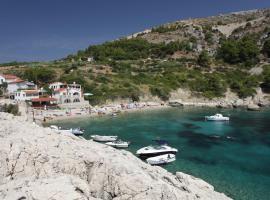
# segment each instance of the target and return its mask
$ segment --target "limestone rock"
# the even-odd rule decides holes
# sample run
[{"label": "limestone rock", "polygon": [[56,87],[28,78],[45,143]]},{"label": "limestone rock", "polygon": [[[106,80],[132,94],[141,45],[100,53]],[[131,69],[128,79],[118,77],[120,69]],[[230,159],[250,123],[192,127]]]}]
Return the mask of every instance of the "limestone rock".
[{"label": "limestone rock", "polygon": [[260,109],[261,108],[257,105],[255,104],[249,104],[247,107],[248,110],[253,111],[259,111]]},{"label": "limestone rock", "polygon": [[138,200],[144,199],[149,200],[153,200],[164,199],[169,200],[192,199],[217,199],[221,200],[230,199],[223,194],[216,192],[212,186],[201,180],[182,173],[177,173],[176,176],[159,167],[153,167],[143,162],[139,159],[129,152],[122,150],[117,150],[105,145],[79,138],[72,135],[61,135],[54,132],[50,129],[41,127],[24,121],[19,117],[15,117],[5,113],[0,113],[0,198],[4,200],[11,199],[72,199],[92,199],[115,200],[123,200],[127,199]]}]

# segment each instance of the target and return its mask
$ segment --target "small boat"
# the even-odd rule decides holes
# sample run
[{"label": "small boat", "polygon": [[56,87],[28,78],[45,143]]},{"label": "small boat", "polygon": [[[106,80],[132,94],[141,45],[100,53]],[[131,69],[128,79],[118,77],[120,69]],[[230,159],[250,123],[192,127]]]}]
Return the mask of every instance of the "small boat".
[{"label": "small boat", "polygon": [[62,128],[55,125],[51,125],[50,128],[55,131],[59,133],[70,133],[75,135],[76,136],[80,136],[84,134],[84,130],[83,130],[80,128],[63,129],[60,129]]},{"label": "small boat", "polygon": [[205,119],[209,121],[229,121],[229,117],[225,117],[221,114],[214,114],[216,115],[209,116],[205,116]]},{"label": "small boat", "polygon": [[105,143],[107,145],[118,148],[128,148],[128,147],[130,143],[131,142],[128,142],[120,140],[118,140],[114,141]]},{"label": "small boat", "polygon": [[173,154],[166,154],[162,155],[153,157],[151,157],[147,159],[146,160],[147,163],[153,165],[159,165],[166,164],[172,162],[176,160],[176,156]]},{"label": "small boat", "polygon": [[62,128],[55,125],[51,125],[50,128],[58,133],[71,133],[70,129],[60,129]]},{"label": "small boat", "polygon": [[72,134],[74,134],[76,136],[80,136],[84,134],[84,130],[83,130],[80,128],[72,128],[74,129],[70,129]]},{"label": "small boat", "polygon": [[166,154],[175,154],[179,151],[175,148],[173,148],[167,145],[159,145],[157,146],[150,146],[144,147],[140,149],[136,152],[136,154],[142,157],[149,157],[161,155]]},{"label": "small boat", "polygon": [[103,142],[109,142],[116,141],[118,136],[107,136],[95,135],[91,135],[91,137],[94,141]]},{"label": "small boat", "polygon": [[117,113],[112,113],[111,115],[112,117],[116,117],[117,115]]}]

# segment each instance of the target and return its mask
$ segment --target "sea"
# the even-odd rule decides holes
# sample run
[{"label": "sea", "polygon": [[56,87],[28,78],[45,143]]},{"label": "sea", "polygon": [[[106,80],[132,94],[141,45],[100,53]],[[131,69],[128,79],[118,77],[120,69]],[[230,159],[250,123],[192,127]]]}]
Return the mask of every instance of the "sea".
[{"label": "sea", "polygon": [[[120,139],[131,142],[130,147],[126,150],[135,154],[136,150],[149,145],[154,145],[156,139],[166,140],[170,146],[177,148],[179,151],[176,156],[176,161],[161,167],[163,167],[172,173],[180,171],[202,179],[214,186],[216,191],[221,192],[234,199],[239,200],[270,200],[270,109],[266,109],[258,112],[247,111],[243,109],[224,109],[188,107],[190,108],[172,108],[149,111],[141,111],[137,112],[120,114],[116,117],[110,116],[106,116],[94,118],[85,118],[73,120],[59,121],[53,123],[65,128],[80,127],[86,130],[84,137],[90,140],[90,135],[94,134],[107,135],[117,135]],[[215,122],[205,121],[205,116],[214,114],[221,113],[225,116],[230,116],[230,122]]]}]

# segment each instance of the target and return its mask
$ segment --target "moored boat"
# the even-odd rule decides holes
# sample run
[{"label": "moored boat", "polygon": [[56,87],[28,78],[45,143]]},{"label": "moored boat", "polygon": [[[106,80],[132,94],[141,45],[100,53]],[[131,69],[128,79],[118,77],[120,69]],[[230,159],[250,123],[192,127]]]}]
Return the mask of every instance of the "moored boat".
[{"label": "moored boat", "polygon": [[83,130],[80,128],[72,128],[74,129],[70,129],[72,134],[77,135],[75,136],[80,136],[84,134],[84,130]]},{"label": "moored boat", "polygon": [[176,156],[173,154],[163,154],[165,155],[154,156],[156,157],[151,157],[147,159],[146,158],[146,162],[152,165],[159,165],[166,164],[172,162],[176,160]]},{"label": "moored boat", "polygon": [[107,145],[118,148],[127,148],[129,146],[130,142],[128,142],[120,140],[118,140],[114,141],[105,143]]},{"label": "moored boat", "polygon": [[116,141],[117,140],[117,136],[109,136],[95,135],[91,135],[91,137],[94,141],[103,142],[109,142]]},{"label": "moored boat", "polygon": [[149,157],[161,155],[166,154],[175,154],[179,151],[175,148],[173,148],[167,145],[159,145],[157,146],[150,146],[144,147],[140,149],[136,152],[136,154],[142,157]]},{"label": "moored boat", "polygon": [[55,131],[59,133],[70,133],[76,135],[76,136],[80,136],[84,134],[84,130],[83,130],[80,128],[63,129],[62,128],[55,125],[51,125],[50,128]]},{"label": "moored boat", "polygon": [[214,114],[216,115],[209,116],[205,116],[205,119],[209,121],[229,121],[229,117],[226,117],[221,114]]}]

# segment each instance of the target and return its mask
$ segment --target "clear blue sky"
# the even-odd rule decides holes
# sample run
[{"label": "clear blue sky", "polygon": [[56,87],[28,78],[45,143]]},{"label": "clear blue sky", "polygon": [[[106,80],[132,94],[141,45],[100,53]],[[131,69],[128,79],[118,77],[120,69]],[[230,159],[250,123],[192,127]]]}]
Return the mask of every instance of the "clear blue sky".
[{"label": "clear blue sky", "polygon": [[167,22],[193,17],[201,17],[236,11],[270,7],[270,0],[132,0],[32,0],[0,0],[0,62],[17,61],[51,60],[63,57],[80,49],[84,49],[91,44],[95,44],[100,43],[146,29],[147,28]]}]

